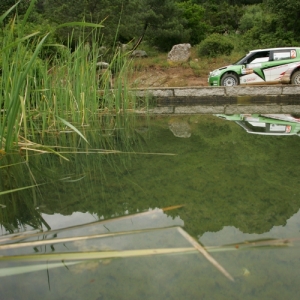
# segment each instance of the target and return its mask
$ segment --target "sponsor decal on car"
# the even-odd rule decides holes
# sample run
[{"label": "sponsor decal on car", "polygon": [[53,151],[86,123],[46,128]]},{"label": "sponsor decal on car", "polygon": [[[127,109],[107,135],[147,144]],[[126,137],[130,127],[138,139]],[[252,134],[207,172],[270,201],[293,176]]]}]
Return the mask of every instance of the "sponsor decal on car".
[{"label": "sponsor decal on car", "polygon": [[295,50],[291,50],[291,58],[296,58],[297,57],[296,52]]},{"label": "sponsor decal on car", "polygon": [[242,73],[244,75],[252,74],[254,72],[253,69],[247,68],[242,68],[241,74]]},{"label": "sponsor decal on car", "polygon": [[249,82],[254,81],[258,78],[254,77],[248,77],[250,78],[246,78],[245,82]]}]

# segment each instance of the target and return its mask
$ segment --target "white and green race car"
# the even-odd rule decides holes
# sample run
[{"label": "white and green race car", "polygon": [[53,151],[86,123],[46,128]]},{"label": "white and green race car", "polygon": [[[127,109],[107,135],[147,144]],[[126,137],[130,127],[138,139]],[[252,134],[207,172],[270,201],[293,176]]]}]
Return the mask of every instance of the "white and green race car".
[{"label": "white and green race car", "polygon": [[300,47],[286,47],[284,48],[278,48],[260,49],[251,51],[245,56],[235,63],[231,65],[220,68],[210,72],[208,82],[210,86],[227,86],[261,84],[278,84],[282,83],[300,85]]}]

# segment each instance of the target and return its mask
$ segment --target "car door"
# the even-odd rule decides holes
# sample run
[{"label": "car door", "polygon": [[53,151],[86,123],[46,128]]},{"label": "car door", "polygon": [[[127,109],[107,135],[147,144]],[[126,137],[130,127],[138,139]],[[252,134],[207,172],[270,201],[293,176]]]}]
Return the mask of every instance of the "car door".
[{"label": "car door", "polygon": [[242,68],[240,80],[240,84],[262,84],[266,82],[267,79],[268,81],[270,77],[270,73],[268,70],[264,71],[264,67],[266,63],[270,61],[270,51],[257,51],[259,52],[253,54],[247,61],[245,65]]},{"label": "car door", "polygon": [[270,73],[270,78],[269,76],[268,80],[270,83],[276,83],[280,82],[281,78],[287,70],[289,68],[295,63],[297,57],[297,53],[295,49],[280,49],[276,50],[273,50],[271,54],[271,59],[268,63],[266,67],[267,67]]}]

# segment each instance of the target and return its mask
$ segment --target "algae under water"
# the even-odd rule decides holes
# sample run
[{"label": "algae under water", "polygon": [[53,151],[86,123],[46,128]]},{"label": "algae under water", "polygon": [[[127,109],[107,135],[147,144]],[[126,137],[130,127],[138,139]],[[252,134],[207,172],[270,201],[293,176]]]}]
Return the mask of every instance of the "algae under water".
[{"label": "algae under water", "polygon": [[[0,250],[3,256],[81,253],[86,253],[88,260],[67,262],[58,260],[62,264],[58,268],[45,259],[43,268],[40,262],[1,260],[1,269],[8,268],[30,267],[37,270],[1,277],[0,298],[8,299],[112,299],[298,299],[299,268],[300,208],[299,178],[300,140],[298,136],[273,136],[251,135],[235,123],[207,115],[192,115],[188,116],[154,116],[149,119],[137,116],[133,130],[105,142],[121,152],[101,154],[91,149],[103,149],[98,140],[97,126],[86,136],[92,147],[88,150],[71,134],[67,146],[76,145],[72,153],[65,154],[70,161],[48,154],[31,156],[28,166],[22,164],[0,169],[2,189],[13,182],[21,186],[29,185],[27,167],[32,173],[37,183],[44,183],[34,191],[21,191],[0,197],[2,234],[0,245],[8,244],[4,240],[14,233],[27,234],[8,243],[16,243],[49,240],[54,242],[43,246],[29,245],[23,249]],[[126,251],[148,249],[189,247],[187,242],[173,227],[180,226],[200,242],[221,265],[233,276],[235,281],[230,282],[197,252],[132,257],[126,258],[88,259],[88,253],[96,251]],[[100,239],[55,243],[54,239],[131,231],[142,231],[135,234],[109,236]],[[160,210],[177,205],[185,205],[176,209]],[[284,244],[274,243],[274,239],[284,239]],[[124,137],[129,144],[124,145]],[[232,248],[222,246],[232,244]]]}]

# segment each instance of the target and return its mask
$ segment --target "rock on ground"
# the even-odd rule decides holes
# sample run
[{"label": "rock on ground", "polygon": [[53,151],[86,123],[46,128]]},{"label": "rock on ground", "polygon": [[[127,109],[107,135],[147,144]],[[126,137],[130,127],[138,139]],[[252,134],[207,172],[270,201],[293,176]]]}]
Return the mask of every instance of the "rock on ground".
[{"label": "rock on ground", "polygon": [[191,46],[191,45],[187,43],[183,44],[178,44],[173,46],[171,51],[168,54],[168,58],[167,56],[168,61],[175,62],[184,62],[188,61],[191,55],[191,50],[190,52]]}]

